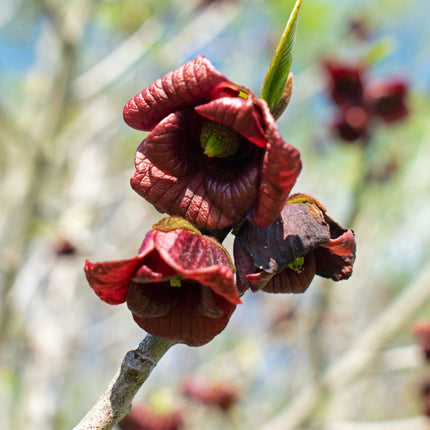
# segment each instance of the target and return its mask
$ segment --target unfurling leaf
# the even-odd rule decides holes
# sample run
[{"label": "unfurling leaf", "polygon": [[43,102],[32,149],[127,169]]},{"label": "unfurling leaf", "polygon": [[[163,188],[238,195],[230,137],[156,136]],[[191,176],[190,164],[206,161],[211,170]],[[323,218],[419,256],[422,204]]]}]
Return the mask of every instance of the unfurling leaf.
[{"label": "unfurling leaf", "polygon": [[301,0],[297,0],[288,21],[265,78],[261,94],[261,98],[267,102],[271,110],[275,109],[281,101],[285,87],[292,60],[292,52],[295,39],[298,17],[299,12],[302,1]]}]

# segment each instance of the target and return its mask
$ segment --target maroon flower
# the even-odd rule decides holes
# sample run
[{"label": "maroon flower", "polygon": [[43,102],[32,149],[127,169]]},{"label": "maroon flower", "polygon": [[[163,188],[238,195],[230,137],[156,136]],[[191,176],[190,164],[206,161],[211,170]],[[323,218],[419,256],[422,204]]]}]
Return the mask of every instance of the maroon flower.
[{"label": "maroon flower", "polygon": [[249,287],[254,291],[261,290],[274,293],[301,293],[306,290],[315,274],[338,281],[350,277],[355,259],[356,244],[352,230],[345,230],[325,214],[326,209],[312,197],[302,194],[298,194],[290,197],[280,215],[272,225],[267,228],[258,228],[246,222],[242,225],[236,236],[234,247],[238,287],[240,291],[246,291]]},{"label": "maroon flower", "polygon": [[387,123],[394,122],[403,119],[408,116],[409,110],[406,104],[405,99],[408,91],[408,87],[406,83],[403,79],[388,79],[388,80],[369,83],[366,87],[365,93],[366,101],[373,113]]},{"label": "maroon flower", "polygon": [[119,422],[118,425],[121,430],[178,430],[183,428],[183,418],[181,413],[177,411],[162,414],[155,411],[150,407],[143,405],[138,405],[140,406],[133,405],[130,413]]},{"label": "maroon flower", "polygon": [[369,118],[366,110],[358,106],[350,106],[339,109],[337,116],[332,126],[333,130],[343,141],[354,142],[361,138],[365,137],[367,135],[369,124]]},{"label": "maroon flower", "polygon": [[126,301],[136,323],[142,328],[151,334],[193,346],[197,346],[207,343],[224,329],[237,304],[241,303],[234,281],[234,267],[226,250],[211,237],[203,236],[187,222],[179,218],[166,218],[156,224],[146,236],[137,256],[123,260],[94,263],[86,261],[85,270],[89,284],[101,299],[110,304],[119,304]]},{"label": "maroon flower", "polygon": [[138,148],[135,159],[136,171],[131,180],[132,188],[156,207],[161,212],[184,217],[199,228],[213,230],[228,227],[248,216],[255,225],[267,226],[275,219],[289,195],[301,168],[300,153],[282,139],[266,102],[256,97],[248,90],[231,82],[218,72],[205,57],[198,57],[159,79],[130,100],[124,108],[124,118],[127,124],[137,129],[151,132]]},{"label": "maroon flower", "polygon": [[186,396],[208,406],[214,407],[226,412],[239,400],[239,393],[238,389],[230,384],[218,382],[211,382],[200,380],[196,378],[191,378],[184,381],[182,388],[182,393]]},{"label": "maroon flower", "polygon": [[363,98],[363,91],[364,67],[357,64],[348,64],[332,60],[326,60],[323,64],[327,73],[328,79],[329,92],[332,99],[336,104],[341,106],[346,105],[360,105]]}]

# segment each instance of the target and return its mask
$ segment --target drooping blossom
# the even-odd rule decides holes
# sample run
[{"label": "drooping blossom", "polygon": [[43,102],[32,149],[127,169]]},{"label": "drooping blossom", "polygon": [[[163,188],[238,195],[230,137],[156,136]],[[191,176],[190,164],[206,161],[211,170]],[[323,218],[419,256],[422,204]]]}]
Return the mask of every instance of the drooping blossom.
[{"label": "drooping blossom", "polygon": [[184,420],[181,412],[177,411],[174,411],[166,413],[160,413],[148,406],[140,404],[138,405],[133,405],[129,414],[125,416],[122,420],[118,422],[118,425],[121,430],[179,430],[184,428]]},{"label": "drooping blossom", "polygon": [[239,389],[227,381],[223,382],[219,381],[213,382],[194,377],[190,377],[183,382],[182,387],[182,393],[186,396],[208,406],[217,408],[226,413],[232,406],[238,402],[239,398]]},{"label": "drooping blossom", "polygon": [[234,266],[227,252],[215,239],[203,235],[185,220],[176,217],[163,219],[147,234],[137,255],[128,259],[98,263],[86,262],[85,269],[88,282],[100,299],[110,304],[118,304],[126,302],[137,324],[151,334],[191,346],[197,346],[207,343],[224,329],[237,304],[241,303],[234,279]]},{"label": "drooping blossom", "polygon": [[234,245],[234,252],[237,271],[237,281],[239,290],[243,292],[250,288],[254,291],[262,290],[273,293],[301,293],[306,290],[314,276],[317,275],[337,281],[350,278],[355,258],[356,243],[352,230],[346,230],[340,226],[326,214],[326,209],[313,197],[302,194],[296,194],[291,197],[274,223],[267,228],[259,228],[246,222],[241,227],[237,233]]},{"label": "drooping blossom", "polygon": [[254,225],[267,226],[276,218],[287,198],[301,169],[300,155],[298,150],[283,140],[266,102],[256,97],[247,89],[229,81],[204,56],[199,56],[150,85],[130,100],[124,107],[124,119],[127,124],[137,129],[150,132],[137,149],[135,160],[136,171],[131,180],[132,188],[162,212],[183,217],[201,229],[214,230],[229,227],[247,216]]},{"label": "drooping blossom", "polygon": [[326,71],[328,88],[329,95],[334,103],[340,106],[361,105],[363,99],[364,91],[365,68],[362,65],[354,63],[349,63],[333,60],[327,60],[322,63]]},{"label": "drooping blossom", "polygon": [[372,80],[367,76],[365,66],[333,60],[327,60],[323,63],[326,74],[328,93],[332,101],[337,105],[333,121],[331,121],[331,128],[335,135],[344,141],[353,142],[360,140],[366,144],[378,119],[389,124],[406,118],[410,113],[406,101],[408,90],[408,85],[404,79],[398,78],[389,78],[382,80]]},{"label": "drooping blossom", "polygon": [[406,98],[408,91],[408,86],[404,79],[398,78],[371,82],[366,86],[365,94],[366,102],[373,113],[387,123],[395,122],[403,119],[407,117],[409,113],[409,110],[406,104]]},{"label": "drooping blossom", "polygon": [[354,142],[366,136],[368,132],[369,118],[367,111],[361,107],[357,106],[348,106],[338,110],[333,123],[332,127],[336,135],[346,142]]}]

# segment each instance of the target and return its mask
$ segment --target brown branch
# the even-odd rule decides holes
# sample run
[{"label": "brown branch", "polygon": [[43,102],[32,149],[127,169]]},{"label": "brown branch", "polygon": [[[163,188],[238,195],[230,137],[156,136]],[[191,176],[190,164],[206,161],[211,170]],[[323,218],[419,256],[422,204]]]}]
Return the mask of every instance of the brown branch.
[{"label": "brown branch", "polygon": [[149,376],[151,372],[161,358],[174,343],[168,340],[164,339],[148,334],[140,344],[138,348],[127,353],[124,358],[119,369],[106,390],[87,414],[73,430],[88,430],[92,429],[103,430],[109,430],[130,411],[132,400],[139,389]]}]

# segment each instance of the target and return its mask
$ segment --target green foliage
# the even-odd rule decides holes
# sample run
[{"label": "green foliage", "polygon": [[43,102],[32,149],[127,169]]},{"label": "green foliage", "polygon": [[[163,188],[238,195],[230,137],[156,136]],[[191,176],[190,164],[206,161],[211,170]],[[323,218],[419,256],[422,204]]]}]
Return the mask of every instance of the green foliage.
[{"label": "green foliage", "polygon": [[267,101],[270,109],[273,110],[280,103],[292,61],[292,54],[296,33],[298,16],[302,0],[297,0],[286,26],[273,58],[265,79],[262,90],[261,95],[262,98]]}]

